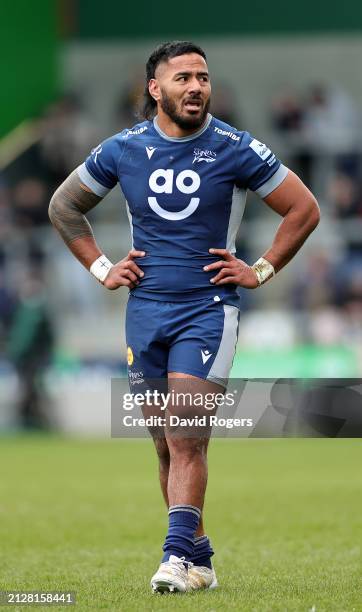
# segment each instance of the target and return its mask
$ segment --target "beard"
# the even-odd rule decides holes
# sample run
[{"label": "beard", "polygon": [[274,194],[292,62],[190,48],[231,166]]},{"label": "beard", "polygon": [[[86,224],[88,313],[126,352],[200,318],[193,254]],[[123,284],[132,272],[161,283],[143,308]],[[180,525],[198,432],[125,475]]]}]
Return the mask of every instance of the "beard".
[{"label": "beard", "polygon": [[[199,114],[195,115],[183,116],[178,112],[176,104],[172,98],[168,96],[166,92],[161,88],[162,98],[160,103],[162,109],[178,127],[184,130],[196,129],[202,126],[208,113],[210,105],[210,96]],[[201,97],[195,97],[194,100],[201,100]]]}]

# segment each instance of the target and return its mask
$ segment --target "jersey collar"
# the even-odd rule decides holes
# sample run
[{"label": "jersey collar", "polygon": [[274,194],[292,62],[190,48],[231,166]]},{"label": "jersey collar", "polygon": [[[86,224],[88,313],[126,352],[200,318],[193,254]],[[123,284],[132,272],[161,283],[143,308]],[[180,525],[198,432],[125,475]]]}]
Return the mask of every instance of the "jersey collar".
[{"label": "jersey collar", "polygon": [[212,116],[209,112],[206,121],[202,128],[196,132],[188,136],[180,137],[171,137],[165,134],[161,129],[158,124],[157,119],[157,115],[153,120],[153,125],[155,129],[160,136],[166,140],[174,142],[185,142],[193,140],[197,138],[205,132],[208,128],[212,119]]}]

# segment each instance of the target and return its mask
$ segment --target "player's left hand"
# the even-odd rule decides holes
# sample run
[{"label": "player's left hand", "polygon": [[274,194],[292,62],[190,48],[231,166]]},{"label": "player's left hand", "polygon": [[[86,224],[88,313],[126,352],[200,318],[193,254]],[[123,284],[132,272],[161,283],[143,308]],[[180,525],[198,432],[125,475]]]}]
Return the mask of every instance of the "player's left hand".
[{"label": "player's left hand", "polygon": [[220,270],[210,281],[212,284],[219,285],[231,283],[246,288],[256,288],[260,286],[256,275],[252,267],[234,256],[227,249],[218,249],[210,248],[209,250],[210,254],[222,257],[222,259],[204,267],[203,270],[207,272]]}]

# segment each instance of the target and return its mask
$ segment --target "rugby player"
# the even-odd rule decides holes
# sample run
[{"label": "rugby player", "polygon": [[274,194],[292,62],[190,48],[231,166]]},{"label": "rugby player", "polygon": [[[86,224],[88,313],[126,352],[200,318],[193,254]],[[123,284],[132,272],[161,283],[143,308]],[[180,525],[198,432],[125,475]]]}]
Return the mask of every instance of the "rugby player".
[{"label": "rugby player", "polygon": [[[280,162],[268,147],[249,134],[224,123],[209,114],[211,88],[205,52],[194,43],[175,41],[158,46],[148,59],[142,122],[111,137],[97,146],[83,164],[73,171],[53,195],[50,206],[50,219],[75,257],[109,290],[125,287],[129,290],[126,324],[130,386],[136,380],[166,379],[169,390],[188,390],[192,382],[204,394],[225,390],[235,350],[239,315],[238,287],[256,289],[281,270],[298,251],[319,222],[319,209],[315,198],[298,177]],[[161,489],[168,508],[169,526],[163,547],[164,554],[159,568],[151,580],[152,590],[162,592],[216,587],[217,582],[211,559],[213,549],[203,527],[202,513],[207,480],[207,456],[208,437],[173,436],[167,426],[161,432],[151,429],[159,459]],[[132,249],[124,259],[113,265],[97,244],[85,215],[102,200],[119,183],[126,199],[133,241]],[[242,217],[248,188],[256,193],[283,219],[268,249],[252,266],[235,257],[235,239]]]}]

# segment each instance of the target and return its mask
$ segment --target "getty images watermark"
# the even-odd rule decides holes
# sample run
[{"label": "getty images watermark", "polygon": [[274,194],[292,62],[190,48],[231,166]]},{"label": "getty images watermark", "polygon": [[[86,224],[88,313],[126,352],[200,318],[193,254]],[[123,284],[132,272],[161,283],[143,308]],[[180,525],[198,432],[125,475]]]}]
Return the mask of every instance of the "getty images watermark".
[{"label": "getty images watermark", "polygon": [[195,391],[183,392],[174,390],[163,392],[157,389],[148,389],[143,393],[123,393],[121,400],[124,411],[132,411],[136,408],[141,408],[145,414],[141,417],[128,414],[122,415],[122,422],[125,427],[150,427],[191,428],[220,427],[230,429],[236,427],[253,427],[253,418],[230,418],[221,417],[216,414],[210,414],[221,407],[235,408],[238,392],[237,390],[227,392],[205,393]]},{"label": "getty images watermark", "polygon": [[111,437],[148,437],[151,432],[153,436],[164,436],[165,427],[170,435],[200,437],[207,435],[218,437],[362,437],[362,379],[231,379],[224,393],[221,386],[215,386],[215,391],[206,393],[201,389],[199,381],[190,379],[173,379],[169,382],[164,379],[146,379],[142,378],[130,379],[112,378]]}]

